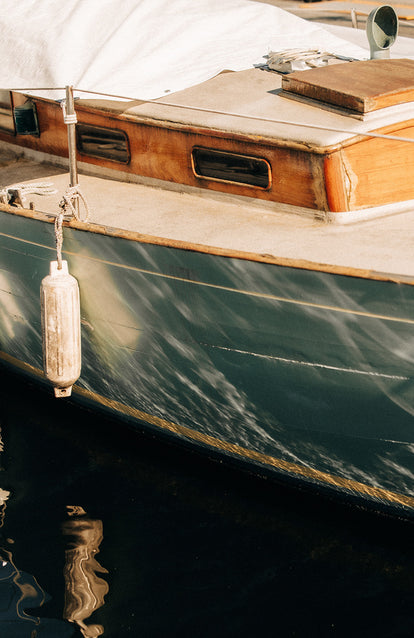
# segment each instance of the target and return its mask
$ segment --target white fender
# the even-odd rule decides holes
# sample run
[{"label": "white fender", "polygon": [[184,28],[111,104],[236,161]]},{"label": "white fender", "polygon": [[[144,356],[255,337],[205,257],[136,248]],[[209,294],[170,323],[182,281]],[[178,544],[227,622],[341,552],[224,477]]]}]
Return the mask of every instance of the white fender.
[{"label": "white fender", "polygon": [[80,375],[81,365],[80,300],[78,282],[68,271],[67,261],[63,260],[61,269],[59,270],[57,261],[50,262],[50,274],[43,279],[40,290],[42,327],[44,373],[47,379],[53,384],[56,397],[70,396],[73,385]]}]

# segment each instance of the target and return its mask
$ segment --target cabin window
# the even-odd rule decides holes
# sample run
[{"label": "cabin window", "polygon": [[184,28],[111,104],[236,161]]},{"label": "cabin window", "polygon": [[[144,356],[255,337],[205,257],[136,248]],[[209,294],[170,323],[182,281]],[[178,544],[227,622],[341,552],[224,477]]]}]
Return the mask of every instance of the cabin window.
[{"label": "cabin window", "polygon": [[12,108],[11,95],[10,91],[6,90],[0,90],[0,129],[9,132],[14,133],[14,125]]},{"label": "cabin window", "polygon": [[129,145],[127,136],[122,130],[98,127],[82,124],[77,124],[76,128],[77,136],[77,148],[82,153],[94,157],[101,158],[123,163],[128,163],[130,159]]},{"label": "cabin window", "polygon": [[27,99],[23,96],[18,96],[13,105],[13,112],[15,129],[16,135],[28,135],[39,136],[40,134],[36,105],[32,100]]},{"label": "cabin window", "polygon": [[257,187],[264,189],[269,189],[271,185],[271,171],[270,164],[264,159],[209,149],[195,147],[192,152],[192,163],[194,172],[197,177],[219,181]]}]

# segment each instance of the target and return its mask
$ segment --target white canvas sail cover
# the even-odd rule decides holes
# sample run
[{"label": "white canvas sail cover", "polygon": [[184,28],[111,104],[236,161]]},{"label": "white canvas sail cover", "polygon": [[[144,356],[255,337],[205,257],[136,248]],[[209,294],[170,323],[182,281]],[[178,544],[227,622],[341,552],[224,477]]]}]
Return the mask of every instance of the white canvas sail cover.
[{"label": "white canvas sail cover", "polygon": [[366,50],[337,37],[320,27],[270,5],[242,0],[64,0],[2,0],[0,4],[0,89],[63,87],[70,84],[80,89],[133,98],[154,99],[204,81],[224,70],[242,70],[264,62],[268,52],[294,48],[319,48],[332,53],[359,58],[367,57]]}]

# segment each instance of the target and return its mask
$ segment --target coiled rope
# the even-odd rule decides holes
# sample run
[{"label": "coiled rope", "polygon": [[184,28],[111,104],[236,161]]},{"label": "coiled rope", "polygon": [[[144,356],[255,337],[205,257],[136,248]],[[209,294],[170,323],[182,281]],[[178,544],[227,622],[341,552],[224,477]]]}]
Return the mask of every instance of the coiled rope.
[{"label": "coiled rope", "polygon": [[23,184],[13,184],[3,188],[0,191],[0,202],[4,204],[12,204],[17,203],[23,207],[24,203],[26,200],[26,195],[33,194],[44,196],[49,196],[57,193],[57,190],[54,188],[53,183],[45,182],[37,182],[39,183]]}]

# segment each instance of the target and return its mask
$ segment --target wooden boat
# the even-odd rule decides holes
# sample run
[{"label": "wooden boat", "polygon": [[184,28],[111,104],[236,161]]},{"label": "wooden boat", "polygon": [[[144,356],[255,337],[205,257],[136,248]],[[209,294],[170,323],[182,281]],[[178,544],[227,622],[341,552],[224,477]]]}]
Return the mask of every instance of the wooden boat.
[{"label": "wooden boat", "polygon": [[[254,470],[383,510],[411,517],[414,510],[414,270],[409,236],[414,224],[414,124],[411,113],[414,96],[414,60],[387,58],[336,63],[282,75],[259,67],[221,73],[197,85],[154,100],[122,100],[89,94],[76,100],[77,124],[70,116],[65,125],[60,102],[32,91],[3,90],[0,126],[2,203],[0,207],[0,355],[3,362],[44,381],[39,289],[56,254],[55,222],[62,194],[76,175],[67,171],[68,142],[75,128],[80,188],[89,206],[89,218],[67,215],[63,224],[63,255],[81,288],[82,370],[71,399],[105,411],[140,428],[147,428]],[[50,181],[58,194],[44,199],[37,193]]]}]

